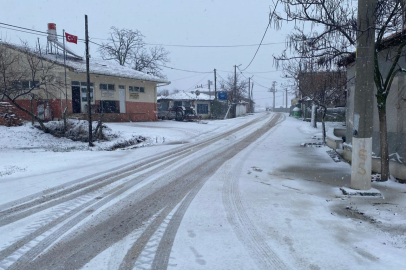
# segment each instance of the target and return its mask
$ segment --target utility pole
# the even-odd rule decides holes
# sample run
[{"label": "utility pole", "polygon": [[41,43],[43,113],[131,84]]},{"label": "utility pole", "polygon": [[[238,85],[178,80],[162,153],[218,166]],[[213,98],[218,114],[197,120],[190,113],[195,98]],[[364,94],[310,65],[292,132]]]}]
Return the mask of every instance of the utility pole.
[{"label": "utility pole", "polygon": [[358,0],[357,42],[356,57],[356,73],[354,97],[353,132],[352,145],[351,183],[351,188],[359,190],[369,190],[371,187],[372,148],[373,117],[374,81],[374,61],[375,39],[375,32],[374,28],[376,0]]},{"label": "utility pole", "polygon": [[214,88],[215,96],[215,100],[217,100],[217,91],[216,80],[217,82],[216,77],[216,69],[214,69]]},{"label": "utility pole", "polygon": [[237,107],[236,103],[236,99],[237,85],[236,70],[237,66],[235,64],[234,68],[235,72],[234,77],[234,91],[233,98],[234,106],[233,104],[234,109],[233,107],[234,115],[234,119],[236,116],[236,107]]},{"label": "utility pole", "polygon": [[253,98],[253,92],[254,82],[252,82],[251,88],[251,92],[252,106],[251,113],[254,113],[254,106],[253,103],[254,105]]},{"label": "utility pole", "polygon": [[251,77],[249,77],[248,80],[249,80],[248,87],[249,103],[249,108],[251,112],[251,92],[250,85],[251,87],[250,83]]},{"label": "utility pole", "polygon": [[85,16],[85,33],[86,53],[86,64],[87,84],[87,101],[88,113],[89,133],[89,147],[94,146],[92,140],[92,120],[91,109],[90,82],[89,62],[89,56],[90,58],[89,51],[89,47],[88,28],[88,18],[86,14]]},{"label": "utility pole", "polygon": [[289,90],[285,89],[286,93],[286,108],[288,108],[288,91]]},{"label": "utility pole", "polygon": [[268,91],[273,93],[273,111],[275,111],[275,99],[276,87],[276,83],[278,82],[274,81],[273,80],[272,88]]}]

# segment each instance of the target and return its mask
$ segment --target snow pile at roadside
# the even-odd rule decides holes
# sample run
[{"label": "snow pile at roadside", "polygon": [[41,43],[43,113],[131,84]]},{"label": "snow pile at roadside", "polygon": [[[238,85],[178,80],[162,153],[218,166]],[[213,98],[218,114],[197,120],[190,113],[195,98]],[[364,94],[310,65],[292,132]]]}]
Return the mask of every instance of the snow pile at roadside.
[{"label": "snow pile at roadside", "polygon": [[[68,138],[54,136],[48,133],[42,131],[28,123],[18,127],[10,127],[0,126],[0,135],[2,139],[0,141],[0,150],[19,150],[42,151],[65,152],[87,150],[93,151],[112,150],[125,147],[132,145],[138,147],[148,145],[154,143],[150,139],[139,135],[135,132],[126,132],[114,131],[104,124],[103,132],[108,141],[94,141],[95,147],[89,148],[87,142],[75,141],[69,138],[88,136],[88,121],[83,121],[69,120],[68,124],[70,128],[67,135]],[[46,124],[47,127],[54,130],[62,129],[63,125],[62,122],[53,121]],[[94,131],[98,122],[94,122],[92,126]]]}]

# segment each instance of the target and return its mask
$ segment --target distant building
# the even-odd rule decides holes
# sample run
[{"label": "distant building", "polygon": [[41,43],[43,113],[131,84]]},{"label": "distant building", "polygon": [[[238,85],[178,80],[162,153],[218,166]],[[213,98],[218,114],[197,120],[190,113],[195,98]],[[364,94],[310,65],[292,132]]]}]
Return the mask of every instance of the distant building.
[{"label": "distant building", "polygon": [[207,119],[211,117],[211,103],[214,97],[206,94],[194,91],[189,92],[184,91],[176,93],[170,94],[167,96],[160,96],[157,98],[158,106],[158,111],[162,112],[166,112],[170,108],[179,106],[192,107],[194,108],[198,116],[204,119]]}]

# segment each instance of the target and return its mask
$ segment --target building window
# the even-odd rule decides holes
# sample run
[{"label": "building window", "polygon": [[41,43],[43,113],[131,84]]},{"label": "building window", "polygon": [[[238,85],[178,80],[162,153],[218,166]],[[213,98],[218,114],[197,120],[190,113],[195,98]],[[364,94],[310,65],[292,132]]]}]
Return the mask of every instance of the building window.
[{"label": "building window", "polygon": [[119,113],[119,106],[118,101],[110,100],[101,100],[100,103],[100,111],[104,113]]},{"label": "building window", "polygon": [[[83,86],[87,86],[87,82],[81,82],[80,84],[83,88]],[[90,86],[93,87],[93,83],[90,83]]]},{"label": "building window", "polygon": [[18,89],[30,89],[39,88],[39,81],[15,81],[12,86]]},{"label": "building window", "polygon": [[174,101],[174,107],[177,107],[182,106],[182,101]]},{"label": "building window", "polygon": [[129,86],[129,92],[136,93],[134,92],[139,92],[139,87],[133,86]]},{"label": "building window", "polygon": [[[81,87],[81,101],[83,102],[87,102],[87,84],[86,82],[82,82],[80,83]],[[94,84],[92,83],[90,83],[90,102],[94,104],[93,92]],[[73,86],[73,81],[72,84]]]},{"label": "building window", "polygon": [[114,84],[107,84],[101,83],[100,82],[99,87],[101,93],[101,97],[106,98],[114,98],[115,86]]},{"label": "building window", "polygon": [[197,104],[197,113],[200,114],[208,114],[208,104]]},{"label": "building window", "polygon": [[29,89],[30,87],[30,82],[28,81],[23,81],[21,82],[22,84],[22,89]]},{"label": "building window", "polygon": [[144,87],[130,86],[129,87],[129,92],[135,93],[138,92],[144,93],[145,91]]},{"label": "building window", "polygon": [[119,89],[121,90],[125,89],[125,86],[123,85],[119,85]]}]

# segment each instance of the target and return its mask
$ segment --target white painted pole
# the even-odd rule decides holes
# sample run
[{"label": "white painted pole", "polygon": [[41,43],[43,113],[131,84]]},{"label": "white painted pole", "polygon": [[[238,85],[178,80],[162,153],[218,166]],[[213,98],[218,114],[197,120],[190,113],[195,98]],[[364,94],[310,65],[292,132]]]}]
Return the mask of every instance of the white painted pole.
[{"label": "white painted pole", "polygon": [[351,188],[361,190],[367,190],[371,188],[372,152],[373,117],[374,81],[374,60],[375,40],[374,17],[376,0],[358,0],[358,10],[356,64],[356,75],[355,79],[353,128],[352,149],[351,180]]}]

